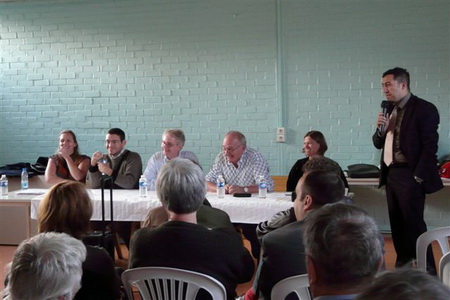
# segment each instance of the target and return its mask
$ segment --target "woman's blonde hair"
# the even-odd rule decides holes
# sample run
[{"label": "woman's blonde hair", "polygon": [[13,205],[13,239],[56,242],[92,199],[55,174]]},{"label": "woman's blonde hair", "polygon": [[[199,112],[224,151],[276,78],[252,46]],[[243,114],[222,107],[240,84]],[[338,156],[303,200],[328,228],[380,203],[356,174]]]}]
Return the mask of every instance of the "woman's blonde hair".
[{"label": "woman's blonde hair", "polygon": [[78,239],[80,239],[89,232],[89,222],[92,216],[93,210],[90,198],[87,190],[84,184],[74,181],[64,181],[53,186],[40,203],[38,211],[38,232],[50,232],[50,231],[66,233]]}]

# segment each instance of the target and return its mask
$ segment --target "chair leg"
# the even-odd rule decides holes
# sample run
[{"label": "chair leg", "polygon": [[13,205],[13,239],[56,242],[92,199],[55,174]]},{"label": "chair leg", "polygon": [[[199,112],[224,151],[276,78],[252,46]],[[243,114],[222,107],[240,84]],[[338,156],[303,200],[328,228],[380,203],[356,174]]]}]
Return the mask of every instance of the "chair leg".
[{"label": "chair leg", "polygon": [[123,259],[123,255],[122,250],[120,246],[118,234],[116,233],[114,233],[113,237],[114,241],[114,245],[117,253],[117,255],[119,259]]}]

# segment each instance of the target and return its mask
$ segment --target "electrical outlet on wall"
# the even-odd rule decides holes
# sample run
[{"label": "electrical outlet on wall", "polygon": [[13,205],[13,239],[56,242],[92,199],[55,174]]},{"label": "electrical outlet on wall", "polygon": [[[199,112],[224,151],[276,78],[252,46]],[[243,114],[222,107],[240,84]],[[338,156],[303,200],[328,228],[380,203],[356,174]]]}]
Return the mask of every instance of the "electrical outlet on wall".
[{"label": "electrical outlet on wall", "polygon": [[277,135],[285,135],[285,128],[283,127],[278,127],[277,130]]},{"label": "electrical outlet on wall", "polygon": [[276,142],[280,143],[284,143],[285,141],[285,135],[281,134],[277,134],[276,138]]}]

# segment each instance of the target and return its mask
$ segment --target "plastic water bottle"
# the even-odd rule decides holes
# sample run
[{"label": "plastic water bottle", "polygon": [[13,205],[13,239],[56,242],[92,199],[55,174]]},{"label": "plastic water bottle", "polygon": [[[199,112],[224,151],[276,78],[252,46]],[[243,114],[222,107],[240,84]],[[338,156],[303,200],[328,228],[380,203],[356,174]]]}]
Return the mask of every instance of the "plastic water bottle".
[{"label": "plastic water bottle", "polygon": [[29,186],[28,177],[28,173],[26,168],[22,168],[21,179],[21,189],[23,190],[27,190]]},{"label": "plastic water bottle", "polygon": [[260,175],[258,180],[259,192],[259,198],[266,198],[267,196],[267,184],[264,176],[262,175]]},{"label": "plastic water bottle", "polygon": [[141,175],[139,182],[139,196],[142,197],[146,197],[147,195],[147,188],[148,184],[147,180],[144,175]]},{"label": "plastic water bottle", "polygon": [[2,175],[0,179],[1,192],[1,196],[7,196],[8,194],[8,180],[6,176],[7,175]]},{"label": "plastic water bottle", "polygon": [[223,175],[219,175],[216,182],[217,190],[217,197],[220,198],[224,198],[225,196],[225,181],[223,177]]}]

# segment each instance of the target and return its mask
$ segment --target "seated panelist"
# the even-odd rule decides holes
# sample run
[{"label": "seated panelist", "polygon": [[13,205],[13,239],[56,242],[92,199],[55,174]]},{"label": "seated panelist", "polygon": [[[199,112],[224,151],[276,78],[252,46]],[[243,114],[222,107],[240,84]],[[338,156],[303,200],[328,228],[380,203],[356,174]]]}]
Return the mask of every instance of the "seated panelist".
[{"label": "seated panelist", "polygon": [[162,135],[161,146],[161,150],[150,157],[146,168],[144,174],[150,186],[153,181],[153,184],[156,180],[158,173],[162,166],[175,157],[179,157],[191,160],[196,164],[199,165],[199,161],[197,157],[193,152],[184,150],[183,149],[185,142],[185,136],[182,130],[178,129],[166,129]]},{"label": "seated panelist", "polygon": [[72,180],[81,182],[85,182],[89,166],[90,160],[88,156],[79,154],[79,146],[74,132],[70,130],[65,130],[60,133],[59,140],[59,146],[56,153],[50,157],[45,172],[45,180],[47,183],[54,184],[67,180]]},{"label": "seated panelist", "polygon": [[[308,157],[298,160],[291,169],[289,173],[286,185],[286,191],[290,192],[294,192],[297,184],[299,180],[302,176],[304,172],[303,166],[305,165],[308,160],[319,157],[323,157],[328,148],[324,135],[319,131],[310,131],[305,134],[302,152]],[[345,187],[348,189],[349,186],[345,175],[341,169],[341,178],[344,183]],[[293,200],[295,199],[295,195],[293,195]]]}]

